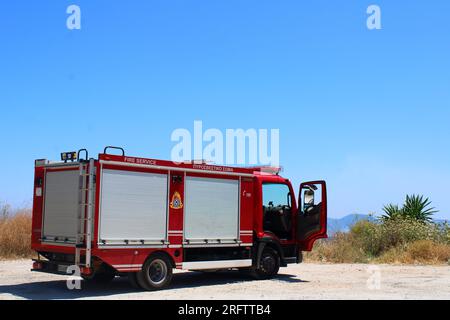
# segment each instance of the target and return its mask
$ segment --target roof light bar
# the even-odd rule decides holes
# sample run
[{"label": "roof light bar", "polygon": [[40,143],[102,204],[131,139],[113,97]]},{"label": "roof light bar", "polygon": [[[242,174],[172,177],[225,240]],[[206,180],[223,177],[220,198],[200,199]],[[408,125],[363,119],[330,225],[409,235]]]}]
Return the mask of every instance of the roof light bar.
[{"label": "roof light bar", "polygon": [[68,161],[75,162],[73,161],[77,160],[77,152],[73,151],[69,152],[62,152],[61,155],[61,161],[64,161],[66,163]]}]

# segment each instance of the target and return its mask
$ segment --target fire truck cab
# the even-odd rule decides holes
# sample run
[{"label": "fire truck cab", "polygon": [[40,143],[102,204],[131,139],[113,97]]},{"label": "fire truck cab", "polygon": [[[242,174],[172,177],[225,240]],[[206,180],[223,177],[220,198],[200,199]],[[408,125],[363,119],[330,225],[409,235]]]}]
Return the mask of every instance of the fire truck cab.
[{"label": "fire truck cab", "polygon": [[[305,182],[300,185],[298,203],[290,181],[280,176],[278,168],[265,167],[245,168],[218,166],[202,162],[183,163],[127,156],[122,148],[108,147],[96,159],[88,157],[87,149],[62,154],[60,163],[41,159],[35,161],[35,171],[32,226],[32,248],[39,255],[33,262],[33,271],[67,274],[68,270],[78,267],[82,277],[87,281],[108,282],[118,276],[127,276],[133,286],[146,290],[162,289],[170,283],[173,269],[203,271],[236,269],[248,272],[256,279],[266,279],[276,276],[280,267],[302,262],[302,251],[311,251],[315,240],[327,237],[327,208],[326,185],[324,181]],[[107,153],[111,148],[119,150],[120,154]]]}]

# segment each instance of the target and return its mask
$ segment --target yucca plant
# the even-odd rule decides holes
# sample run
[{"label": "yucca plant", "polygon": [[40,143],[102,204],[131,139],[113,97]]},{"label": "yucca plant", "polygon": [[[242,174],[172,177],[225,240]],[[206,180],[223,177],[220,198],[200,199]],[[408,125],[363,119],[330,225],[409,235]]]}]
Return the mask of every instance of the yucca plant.
[{"label": "yucca plant", "polygon": [[411,196],[407,195],[405,203],[402,209],[402,213],[405,217],[413,219],[418,221],[425,222],[432,222],[432,215],[437,212],[434,207],[430,207],[431,203],[428,198],[425,198],[421,195],[413,195]]},{"label": "yucca plant", "polygon": [[382,208],[385,214],[381,217],[384,221],[396,218],[405,218],[414,220],[422,222],[432,222],[432,215],[438,211],[431,207],[430,208],[431,202],[428,198],[425,198],[421,195],[407,195],[405,202],[402,208],[397,205],[392,204],[386,205]]},{"label": "yucca plant", "polygon": [[402,209],[397,205],[392,204],[388,204],[383,207],[384,215],[382,215],[382,219],[385,220],[387,220],[402,217]]}]

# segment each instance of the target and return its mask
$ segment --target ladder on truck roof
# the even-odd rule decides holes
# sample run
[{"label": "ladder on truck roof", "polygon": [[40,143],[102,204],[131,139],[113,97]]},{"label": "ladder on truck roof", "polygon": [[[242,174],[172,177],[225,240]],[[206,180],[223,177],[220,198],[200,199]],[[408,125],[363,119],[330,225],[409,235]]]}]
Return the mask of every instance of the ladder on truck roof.
[{"label": "ladder on truck roof", "polygon": [[[75,249],[75,265],[79,266],[83,266],[87,268],[91,268],[91,257],[92,235],[94,204],[94,191],[95,169],[95,164],[94,159],[90,158],[89,161],[80,161],[79,168],[79,205],[78,224]],[[84,263],[81,263],[81,254],[82,250],[85,250],[85,258]]]}]

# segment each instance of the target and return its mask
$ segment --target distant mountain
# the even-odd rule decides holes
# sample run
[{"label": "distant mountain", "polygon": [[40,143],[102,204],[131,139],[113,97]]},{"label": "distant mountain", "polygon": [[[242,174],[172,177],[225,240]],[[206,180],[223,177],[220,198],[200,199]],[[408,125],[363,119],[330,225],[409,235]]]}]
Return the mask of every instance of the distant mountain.
[{"label": "distant mountain", "polygon": [[328,234],[330,235],[337,232],[348,232],[353,225],[357,222],[363,220],[367,220],[372,221],[376,220],[376,218],[372,216],[361,214],[351,214],[340,218],[328,218]]},{"label": "distant mountain", "polygon": [[434,222],[438,224],[442,224],[446,223],[450,225],[450,220],[440,219],[435,219]]},{"label": "distant mountain", "polygon": [[[348,232],[353,225],[357,222],[363,220],[374,221],[378,219],[374,216],[361,214],[351,214],[340,218],[328,218],[328,234],[331,235],[337,232]],[[446,223],[450,224],[450,220],[441,219],[437,219],[433,221],[438,224],[442,224]]]}]

